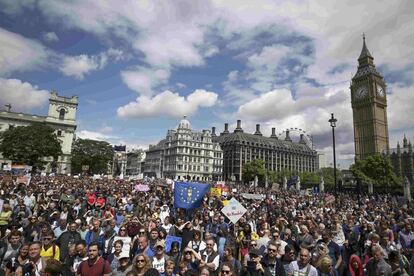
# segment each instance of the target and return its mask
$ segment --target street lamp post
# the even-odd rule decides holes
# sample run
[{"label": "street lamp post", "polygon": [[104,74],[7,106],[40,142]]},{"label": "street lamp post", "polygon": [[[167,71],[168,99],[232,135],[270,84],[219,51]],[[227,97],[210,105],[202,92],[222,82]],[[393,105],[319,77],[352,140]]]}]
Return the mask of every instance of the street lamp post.
[{"label": "street lamp post", "polygon": [[332,128],[333,149],[333,155],[334,173],[334,195],[337,196],[337,185],[336,166],[336,158],[335,139],[335,130],[337,119],[335,118],[333,113],[331,113],[331,118],[329,119],[330,125]]}]

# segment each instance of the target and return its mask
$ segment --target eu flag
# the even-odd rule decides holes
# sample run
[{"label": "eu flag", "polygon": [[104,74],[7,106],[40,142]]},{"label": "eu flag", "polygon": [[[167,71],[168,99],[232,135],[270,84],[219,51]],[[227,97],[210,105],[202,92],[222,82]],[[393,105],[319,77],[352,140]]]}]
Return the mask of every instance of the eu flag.
[{"label": "eu flag", "polygon": [[174,205],[176,208],[189,209],[199,208],[203,200],[204,195],[209,191],[210,185],[208,184],[197,183],[185,182],[175,182],[174,191]]}]

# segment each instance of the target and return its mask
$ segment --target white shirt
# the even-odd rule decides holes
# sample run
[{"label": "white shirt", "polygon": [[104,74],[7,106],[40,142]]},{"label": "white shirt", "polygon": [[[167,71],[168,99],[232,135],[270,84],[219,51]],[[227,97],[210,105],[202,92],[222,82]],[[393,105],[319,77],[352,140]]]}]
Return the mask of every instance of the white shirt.
[{"label": "white shirt", "polygon": [[[297,261],[294,261],[289,264],[288,274],[294,276],[318,276],[318,273],[316,268],[309,264],[306,266],[302,268],[299,268],[298,263]],[[310,266],[309,270],[309,274],[306,274],[307,270],[308,270],[308,266]]]},{"label": "white shirt", "polygon": [[[212,262],[214,265],[214,270],[216,270],[219,266],[219,259],[220,255],[217,255]],[[209,254],[208,255],[207,251],[205,251],[202,256],[201,256],[203,260],[207,262],[208,257],[213,253]]]},{"label": "white shirt", "polygon": [[165,260],[166,262],[164,255],[161,259],[157,259],[156,255],[155,257],[154,255],[152,262],[153,268],[158,269],[156,270],[160,273],[164,273],[165,265]]},{"label": "white shirt", "polygon": [[[130,252],[131,242],[131,238],[127,236],[128,237],[115,236],[113,241],[113,245],[114,245],[117,240],[122,240],[123,244],[122,251],[125,252],[129,253]],[[115,247],[113,246],[113,248],[112,252],[114,252],[115,251]]]}]

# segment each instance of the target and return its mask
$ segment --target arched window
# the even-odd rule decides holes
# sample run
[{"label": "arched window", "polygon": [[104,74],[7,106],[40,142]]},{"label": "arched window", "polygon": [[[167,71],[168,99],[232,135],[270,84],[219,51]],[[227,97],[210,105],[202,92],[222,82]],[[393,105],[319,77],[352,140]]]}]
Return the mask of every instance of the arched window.
[{"label": "arched window", "polygon": [[65,111],[66,112],[64,108],[62,108],[61,110],[60,108],[59,115],[59,120],[64,120],[65,115]]}]

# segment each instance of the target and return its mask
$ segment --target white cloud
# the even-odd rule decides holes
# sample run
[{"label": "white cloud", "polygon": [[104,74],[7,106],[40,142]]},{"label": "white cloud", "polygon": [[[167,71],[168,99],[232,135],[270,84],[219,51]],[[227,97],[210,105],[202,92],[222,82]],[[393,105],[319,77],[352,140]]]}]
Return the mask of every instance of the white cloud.
[{"label": "white cloud", "polygon": [[59,41],[59,39],[55,32],[48,32],[43,34],[43,39],[47,42],[54,42]]},{"label": "white cloud", "polygon": [[282,58],[287,57],[287,55],[290,51],[290,48],[286,46],[276,45],[274,45],[270,46],[264,46],[260,53],[255,53],[248,58],[248,64],[250,67],[257,68],[265,67],[266,68],[275,69]]},{"label": "white cloud", "polygon": [[11,110],[13,111],[28,112],[34,108],[42,107],[47,103],[49,96],[49,92],[45,90],[38,89],[38,87],[27,82],[23,82],[17,79],[8,79],[0,78],[0,106],[4,107],[5,104],[11,104],[12,108]]},{"label": "white cloud", "polygon": [[198,89],[190,94],[186,98],[176,93],[167,90],[153,97],[143,96],[138,97],[135,102],[131,102],[124,106],[118,108],[117,113],[119,117],[128,118],[161,117],[165,116],[178,118],[184,115],[192,115],[201,107],[211,107],[216,103],[218,96],[216,93]]},{"label": "white cloud", "polygon": [[113,130],[113,128],[109,126],[106,126],[102,127],[99,131],[99,132],[104,133],[111,133]]},{"label": "white cloud", "polygon": [[414,100],[414,85],[409,87],[393,86],[393,93],[387,95],[388,109],[388,122],[391,130],[399,130],[403,129],[414,128],[414,126],[411,118],[414,118],[414,110],[413,106]]},{"label": "white cloud", "polygon": [[118,137],[105,134],[97,131],[81,130],[76,133],[77,137],[81,138],[82,139],[98,140],[111,141],[109,140],[117,139]]},{"label": "white cloud", "polygon": [[282,89],[280,90],[274,90],[264,94],[257,98],[239,107],[238,113],[245,117],[249,117],[261,119],[282,118],[293,113],[296,113],[297,109],[296,104],[291,95],[290,91],[286,89]]},{"label": "white cloud", "polygon": [[60,69],[61,71],[64,75],[73,77],[77,79],[82,80],[86,74],[90,73],[88,72],[94,71],[100,68],[100,66],[99,61],[95,58],[94,57],[90,57],[87,55],[81,55],[77,56],[66,57],[63,59],[63,63]]},{"label": "white cloud", "polygon": [[63,57],[62,64],[60,70],[64,75],[72,77],[81,80],[89,73],[103,68],[107,65],[108,59],[112,59],[116,61],[123,59],[123,52],[120,50],[111,48],[107,51],[96,55],[89,56],[85,54],[80,55],[76,56],[67,56]]},{"label": "white cloud", "polygon": [[36,41],[25,38],[18,34],[10,32],[4,29],[0,28],[0,76],[7,76],[14,72],[19,72],[37,69],[47,63],[50,53],[46,48]]},{"label": "white cloud", "polygon": [[149,95],[153,94],[153,89],[158,87],[163,84],[167,82],[170,76],[170,70],[162,68],[155,69],[157,68],[148,68],[140,67],[133,70],[126,70],[121,72],[121,76],[123,81],[130,89],[135,91],[142,95]]}]

